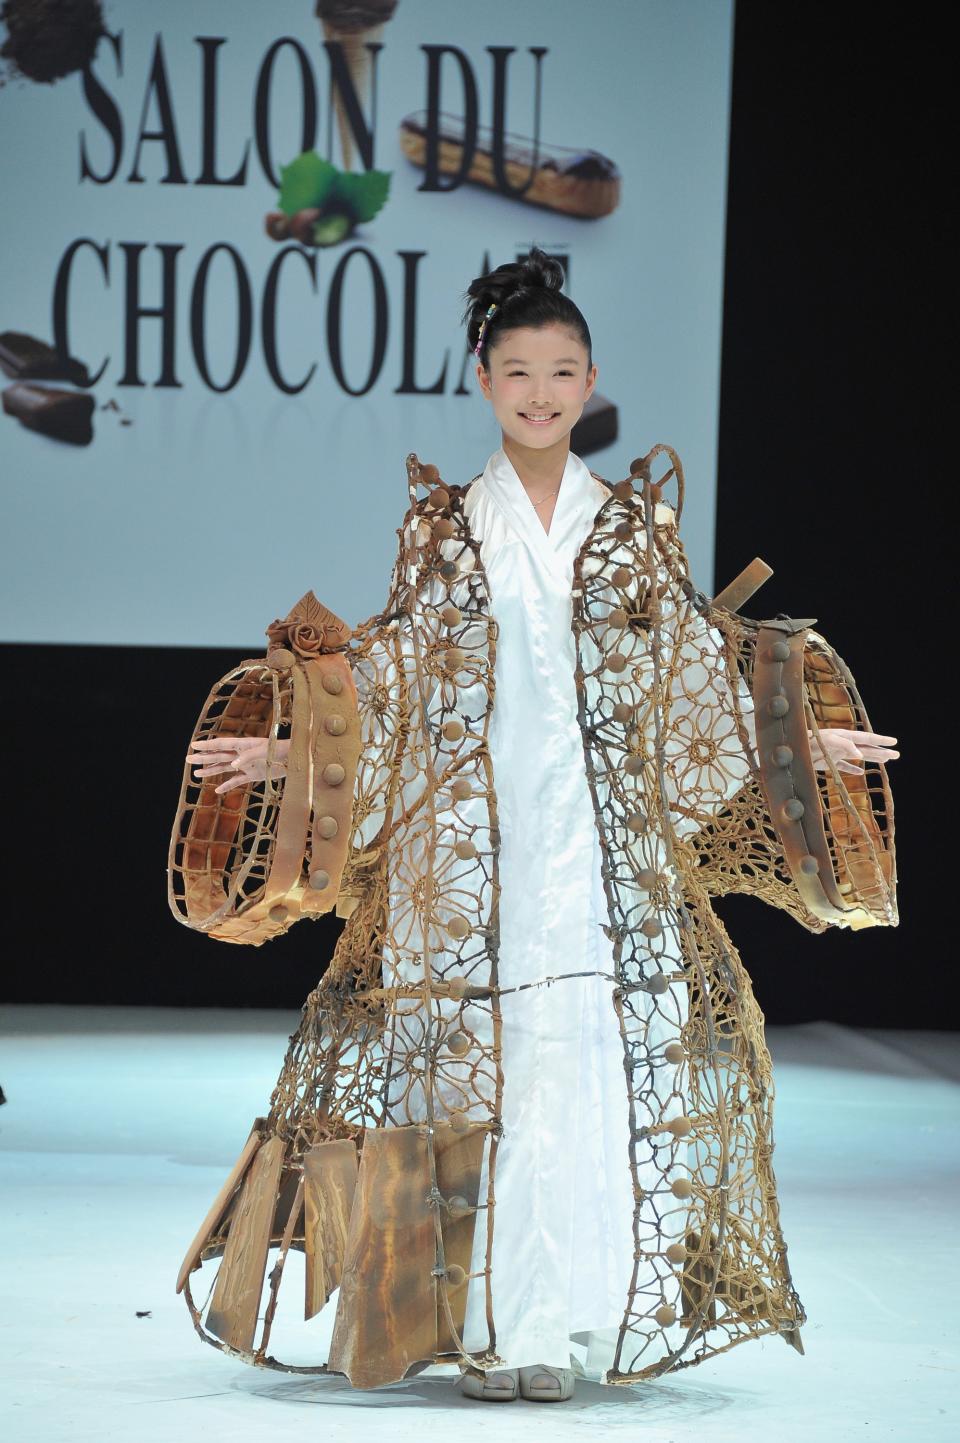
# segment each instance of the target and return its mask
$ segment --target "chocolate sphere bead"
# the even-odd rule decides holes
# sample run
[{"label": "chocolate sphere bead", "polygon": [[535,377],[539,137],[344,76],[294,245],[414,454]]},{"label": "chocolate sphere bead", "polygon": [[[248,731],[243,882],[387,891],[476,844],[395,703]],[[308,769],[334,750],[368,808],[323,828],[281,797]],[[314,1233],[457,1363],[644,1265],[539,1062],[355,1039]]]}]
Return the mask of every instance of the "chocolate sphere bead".
[{"label": "chocolate sphere bead", "polygon": [[448,1214],[453,1220],[470,1214],[473,1210],[468,1200],[464,1195],[453,1195],[447,1199],[447,1206]]},{"label": "chocolate sphere bead", "polygon": [[452,519],[446,517],[442,517],[433,523],[433,532],[436,537],[441,540],[449,539],[454,534],[456,527]]},{"label": "chocolate sphere bead", "polygon": [[667,1127],[674,1137],[678,1139],[688,1136],[692,1129],[692,1123],[689,1117],[682,1115],[672,1119],[667,1123]]},{"label": "chocolate sphere bead", "polygon": [[790,798],[784,804],[782,810],[784,818],[790,821],[797,821],[803,817],[805,810],[804,803],[798,798]]},{"label": "chocolate sphere bead", "polygon": [[456,1110],[450,1114],[449,1119],[450,1127],[454,1134],[461,1135],[467,1132],[471,1126],[470,1121],[466,1114],[460,1110]]},{"label": "chocolate sphere bead", "polygon": [[626,757],[624,761],[624,770],[627,775],[634,776],[640,775],[644,771],[645,762],[643,757],[631,754]]},{"label": "chocolate sphere bead", "polygon": [[270,908],[268,913],[269,919],[275,923],[281,923],[287,920],[289,913],[288,907],[282,903],[276,903]]},{"label": "chocolate sphere bead", "polygon": [[449,1051],[455,1056],[464,1056],[470,1049],[470,1038],[463,1031],[455,1031],[446,1037],[446,1045]]},{"label": "chocolate sphere bead", "polygon": [[324,782],[332,786],[336,786],[342,783],[346,775],[345,768],[339,763],[334,762],[326,765],[322,771],[322,777]]},{"label": "chocolate sphere bead", "polygon": [[801,873],[806,876],[814,876],[818,874],[819,870],[819,863],[816,857],[808,853],[800,859],[799,866]]},{"label": "chocolate sphere bead", "polygon": [[459,624],[462,620],[462,614],[459,608],[451,603],[447,603],[442,609],[440,613],[441,619],[445,625],[453,627]]},{"label": "chocolate sphere bead", "polygon": [[446,668],[451,671],[455,671],[462,667],[466,659],[466,653],[462,647],[452,646],[447,648],[444,654],[444,663]]},{"label": "chocolate sphere bead", "polygon": [[445,1278],[449,1287],[456,1288],[462,1286],[467,1276],[463,1267],[458,1264],[450,1264],[445,1271]]},{"label": "chocolate sphere bead", "polygon": [[471,782],[466,778],[462,777],[456,779],[451,786],[451,795],[457,800],[465,800],[473,795],[473,790]]},{"label": "chocolate sphere bead", "polygon": [[628,619],[628,614],[625,608],[621,607],[614,607],[609,613],[607,619],[608,626],[615,628],[621,629],[627,625]]},{"label": "chocolate sphere bead", "polygon": [[630,521],[624,520],[617,523],[614,528],[614,535],[621,540],[627,540],[633,535],[633,527]]},{"label": "chocolate sphere bead", "polygon": [[643,868],[637,872],[637,883],[644,890],[649,891],[653,889],[657,882],[657,874],[653,869]]},{"label": "chocolate sphere bead", "polygon": [[790,660],[791,650],[790,645],[785,641],[777,641],[770,646],[769,651],[769,658],[773,661],[782,663]]},{"label": "chocolate sphere bead", "polygon": [[626,818],[626,825],[628,829],[636,833],[642,832],[646,829],[647,823],[647,816],[641,811],[634,811]]},{"label": "chocolate sphere bead", "polygon": [[288,670],[295,664],[296,658],[293,652],[285,648],[279,647],[270,650],[266,656],[267,665],[273,670]]},{"label": "chocolate sphere bead", "polygon": [[648,469],[644,458],[637,458],[630,462],[630,470],[631,476],[643,477]]},{"label": "chocolate sphere bead", "polygon": [[679,1242],[674,1242],[667,1247],[665,1257],[673,1264],[681,1264],[686,1260],[687,1254],[687,1250],[684,1244]]},{"label": "chocolate sphere bead", "polygon": [[467,918],[459,914],[455,914],[446,922],[446,930],[451,937],[457,939],[461,939],[467,936],[470,931],[470,925]]},{"label": "chocolate sphere bead", "polygon": [[435,486],[439,479],[439,472],[437,467],[431,463],[423,463],[420,468],[420,478],[427,486]]},{"label": "chocolate sphere bead", "polygon": [[662,931],[662,925],[658,919],[652,917],[644,920],[641,925],[640,930],[645,937],[653,939],[661,935]]},{"label": "chocolate sphere bead", "polygon": [[432,491],[428,499],[432,508],[443,511],[449,504],[449,495],[445,488],[439,487]]},{"label": "chocolate sphere bead", "polygon": [[632,569],[626,566],[620,566],[616,567],[611,574],[611,581],[614,586],[621,588],[626,587],[634,578],[634,573]]},{"label": "chocolate sphere bead", "polygon": [[460,721],[451,719],[444,723],[441,729],[443,737],[448,741],[458,741],[464,734],[465,728]]},{"label": "chocolate sphere bead", "polygon": [[676,1319],[676,1311],[674,1307],[665,1303],[657,1309],[654,1316],[657,1323],[660,1327],[668,1327],[675,1323]]},{"label": "chocolate sphere bead", "polygon": [[457,562],[452,560],[446,560],[439,566],[439,574],[444,580],[449,581],[456,579],[459,573],[459,568]]},{"label": "chocolate sphere bead", "polygon": [[646,985],[646,990],[652,995],[656,996],[665,994],[669,989],[670,984],[668,978],[663,973],[657,973],[650,977]]},{"label": "chocolate sphere bead", "polygon": [[333,815],[323,815],[315,823],[317,833],[322,839],[327,840],[331,839],[339,832],[339,822]]},{"label": "chocolate sphere bead", "polygon": [[618,499],[625,500],[633,496],[634,489],[633,482],[629,478],[613,484],[612,490],[614,494]]},{"label": "chocolate sphere bead", "polygon": [[671,1191],[676,1198],[681,1199],[687,1199],[692,1196],[693,1190],[691,1182],[686,1178],[676,1178],[671,1185]]},{"label": "chocolate sphere bead", "polygon": [[309,878],[309,885],[311,889],[318,891],[325,890],[330,884],[330,877],[328,872],[319,868],[310,873]]},{"label": "chocolate sphere bead", "polygon": [[447,983],[448,995],[455,1000],[461,1000],[467,995],[470,985],[466,977],[461,975],[457,975],[448,979]]},{"label": "chocolate sphere bead", "polygon": [[624,724],[630,722],[634,716],[634,709],[629,703],[623,702],[617,702],[612,709],[612,717],[614,721]]},{"label": "chocolate sphere bead", "polygon": [[774,747],[771,753],[771,759],[775,766],[784,768],[789,767],[792,763],[794,758],[793,749],[786,745],[779,745]]},{"label": "chocolate sphere bead", "polygon": [[332,713],[324,719],[324,726],[326,731],[332,735],[343,735],[347,728],[347,724],[345,719],[341,714]]},{"label": "chocolate sphere bead", "polygon": [[469,860],[474,858],[477,853],[477,849],[474,843],[468,839],[464,839],[457,842],[454,847],[454,851],[457,857],[463,860]]},{"label": "chocolate sphere bead", "polygon": [[628,659],[625,655],[615,652],[607,655],[605,664],[607,670],[618,674],[622,672],[628,664]]},{"label": "chocolate sphere bead", "polygon": [[682,1045],[677,1042],[672,1042],[667,1044],[664,1050],[664,1057],[666,1061],[673,1065],[678,1065],[683,1062],[686,1054]]},{"label": "chocolate sphere bead", "polygon": [[784,695],[774,695],[768,703],[768,708],[769,714],[775,718],[780,718],[786,715],[790,709],[790,704],[788,698]]}]

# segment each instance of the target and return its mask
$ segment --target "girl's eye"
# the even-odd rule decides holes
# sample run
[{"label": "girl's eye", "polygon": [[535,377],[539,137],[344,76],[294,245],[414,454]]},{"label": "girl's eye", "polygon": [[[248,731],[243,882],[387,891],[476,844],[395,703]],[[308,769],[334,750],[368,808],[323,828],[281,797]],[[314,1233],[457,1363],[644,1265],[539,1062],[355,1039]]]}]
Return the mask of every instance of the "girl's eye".
[{"label": "girl's eye", "polygon": [[[526,374],[524,371],[516,370],[507,374],[511,379],[512,377]],[[558,374],[568,376],[574,374],[568,370],[562,370]]]}]

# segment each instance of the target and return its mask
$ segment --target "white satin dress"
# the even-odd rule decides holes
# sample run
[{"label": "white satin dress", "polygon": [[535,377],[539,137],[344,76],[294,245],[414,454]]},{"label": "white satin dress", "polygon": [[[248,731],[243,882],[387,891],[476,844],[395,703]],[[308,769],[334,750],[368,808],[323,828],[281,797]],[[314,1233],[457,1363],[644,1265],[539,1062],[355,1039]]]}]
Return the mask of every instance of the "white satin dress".
[{"label": "white satin dress", "polygon": [[[624,1310],[633,1257],[633,1197],[628,1158],[628,1103],[622,1047],[608,979],[594,975],[508,993],[502,1000],[503,1130],[496,1163],[492,1282],[497,1351],[510,1368],[540,1363],[568,1368],[572,1357],[590,1377],[609,1365]],[[494,701],[489,737],[500,824],[500,984],[506,988],[576,971],[613,973],[612,947],[601,927],[608,921],[600,871],[601,856],[578,724],[571,592],[573,560],[609,492],[575,454],[568,455],[548,535],[506,452],[499,449],[467,492],[465,507],[489,580],[491,613],[498,623]],[[483,1277],[469,1283],[464,1342],[469,1351],[483,1351],[488,1341]],[[485,1267],[486,1228],[477,1226],[472,1272]]]}]

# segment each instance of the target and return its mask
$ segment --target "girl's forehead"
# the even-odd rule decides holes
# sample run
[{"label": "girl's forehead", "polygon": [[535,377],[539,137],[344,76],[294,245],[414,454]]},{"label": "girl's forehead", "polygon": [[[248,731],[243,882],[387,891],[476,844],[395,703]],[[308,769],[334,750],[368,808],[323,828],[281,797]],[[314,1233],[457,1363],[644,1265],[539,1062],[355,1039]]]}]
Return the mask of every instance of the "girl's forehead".
[{"label": "girl's forehead", "polygon": [[550,324],[539,328],[527,327],[518,327],[502,332],[492,350],[492,355],[502,364],[525,360],[540,359],[575,361],[583,359],[586,355],[586,349],[578,338],[567,328],[559,324]]}]

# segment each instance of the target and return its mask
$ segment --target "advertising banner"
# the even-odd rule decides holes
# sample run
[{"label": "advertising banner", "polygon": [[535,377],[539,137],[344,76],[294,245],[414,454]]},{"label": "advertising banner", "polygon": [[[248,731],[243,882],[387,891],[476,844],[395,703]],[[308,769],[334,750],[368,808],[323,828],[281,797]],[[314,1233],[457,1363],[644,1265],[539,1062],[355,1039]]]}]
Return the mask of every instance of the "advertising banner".
[{"label": "advertising banner", "polygon": [[188,0],[96,0],[64,6],[6,0],[0,11],[0,185],[5,202],[0,298],[3,640],[24,642],[261,646],[265,625],[310,589],[350,623],[382,606],[407,498],[405,457],[412,450],[453,483],[469,482],[500,443],[500,431],[479,390],[460,321],[471,278],[538,245],[563,263],[569,292],[590,323],[599,382],[571,446],[598,474],[614,482],[658,440],[677,447],[689,485],[683,535],[699,586],[711,589],[732,0],[604,0],[588,5],[490,0],[478,7],[431,0]]}]

